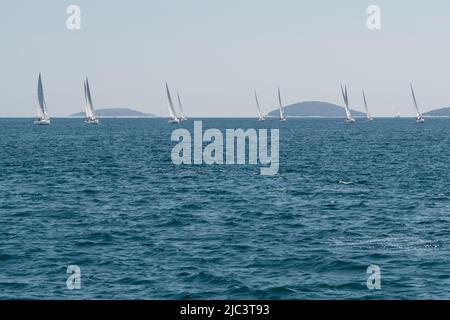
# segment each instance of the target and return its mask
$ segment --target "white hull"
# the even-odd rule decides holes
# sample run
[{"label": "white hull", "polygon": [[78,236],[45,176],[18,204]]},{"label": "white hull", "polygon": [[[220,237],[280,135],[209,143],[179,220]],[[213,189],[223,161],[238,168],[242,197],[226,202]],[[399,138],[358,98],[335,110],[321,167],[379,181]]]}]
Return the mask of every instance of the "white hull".
[{"label": "white hull", "polygon": [[344,121],[347,123],[355,123],[355,119],[351,118],[348,118]]},{"label": "white hull", "polygon": [[417,118],[416,121],[418,123],[424,123],[425,121],[425,119],[421,117],[419,118]]},{"label": "white hull", "polygon": [[87,124],[99,124],[99,120],[97,119],[85,119],[84,123],[85,122]]},{"label": "white hull", "polygon": [[368,122],[371,122],[375,119],[372,118],[368,118]]},{"label": "white hull", "polygon": [[42,119],[38,120],[35,120],[33,123],[36,125],[50,125],[50,119]]},{"label": "white hull", "polygon": [[284,117],[281,117],[280,120],[280,122],[285,122],[288,120]]},{"label": "white hull", "polygon": [[266,119],[263,117],[259,117],[258,121],[260,122],[264,122]]},{"label": "white hull", "polygon": [[174,124],[176,124],[180,123],[180,120],[176,118],[172,119],[170,119],[169,118],[168,123]]}]

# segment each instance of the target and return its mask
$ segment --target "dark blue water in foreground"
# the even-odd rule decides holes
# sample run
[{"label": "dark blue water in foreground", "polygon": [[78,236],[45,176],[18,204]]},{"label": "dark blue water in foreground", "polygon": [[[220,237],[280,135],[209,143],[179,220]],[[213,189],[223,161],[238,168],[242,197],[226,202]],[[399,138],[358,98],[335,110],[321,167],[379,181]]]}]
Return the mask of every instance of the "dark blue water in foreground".
[{"label": "dark blue water in foreground", "polygon": [[[54,119],[50,127],[33,126],[30,119],[0,119],[0,299],[22,298],[39,299],[223,299],[353,299],[450,298],[450,119],[430,119],[423,125],[416,124],[413,119],[377,119],[371,125],[362,120],[354,125],[346,125],[339,119],[291,119],[281,127],[280,174],[274,177],[260,176],[258,166],[174,166],[170,160],[172,127],[161,119],[104,119],[99,126],[86,126],[78,119]],[[206,119],[203,127],[225,128],[280,127],[276,120],[259,123],[253,120]],[[370,292],[366,285],[366,268],[372,264],[380,265],[382,272],[382,290]],[[66,288],[67,265],[79,265],[82,273],[81,290],[71,291]],[[191,120],[182,126],[192,128]]]}]

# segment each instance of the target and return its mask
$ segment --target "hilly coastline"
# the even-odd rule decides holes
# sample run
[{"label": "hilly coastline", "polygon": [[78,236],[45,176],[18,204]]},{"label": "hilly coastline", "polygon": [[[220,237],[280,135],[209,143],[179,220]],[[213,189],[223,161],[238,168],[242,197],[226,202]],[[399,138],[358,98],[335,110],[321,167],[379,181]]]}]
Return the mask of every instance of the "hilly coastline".
[{"label": "hilly coastline", "polygon": [[[284,112],[285,116],[292,117],[345,117],[345,111],[344,107],[329,103],[325,102],[315,101],[309,101],[307,102],[302,102],[290,105],[284,107]],[[360,112],[355,110],[351,110],[353,117],[365,117],[365,113]],[[275,117],[279,115],[279,110],[277,109],[268,114],[269,117],[273,116]]]},{"label": "hilly coastline", "polygon": [[[101,109],[95,110],[95,114],[99,117],[156,117],[156,115],[147,113],[144,113],[133,109],[127,108],[104,108],[106,109]],[[82,112],[81,112],[70,115],[70,117],[84,117],[86,113]]]},{"label": "hilly coastline", "polygon": [[434,110],[424,113],[424,116],[435,117],[450,117],[450,107],[445,107],[438,109]]}]

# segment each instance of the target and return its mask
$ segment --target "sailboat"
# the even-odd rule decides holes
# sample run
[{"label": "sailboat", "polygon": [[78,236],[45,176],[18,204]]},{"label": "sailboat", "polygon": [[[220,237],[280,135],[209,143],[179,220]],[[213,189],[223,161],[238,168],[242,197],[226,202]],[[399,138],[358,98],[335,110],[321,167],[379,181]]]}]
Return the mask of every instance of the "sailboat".
[{"label": "sailboat", "polygon": [[49,125],[50,123],[50,118],[48,114],[47,108],[44,95],[42,82],[41,75],[42,74],[39,74],[38,83],[38,90],[37,88],[38,96],[37,117],[37,118],[34,122],[34,124],[39,125]]},{"label": "sailboat", "polygon": [[400,108],[397,108],[397,113],[396,118],[401,118]]},{"label": "sailboat", "polygon": [[85,103],[85,111],[86,117],[84,122],[88,124],[96,124],[100,123],[94,112],[91,94],[88,79],[87,77],[84,83]]},{"label": "sailboat", "polygon": [[179,120],[182,121],[186,121],[189,120],[185,117],[181,101],[180,96],[178,91],[177,90],[177,95],[178,103],[180,114]]},{"label": "sailboat", "polygon": [[172,100],[169,88],[167,82],[166,83],[166,89],[168,105],[169,113],[170,117],[168,123],[179,123],[180,121],[175,112],[174,106]]},{"label": "sailboat", "polygon": [[283,107],[282,103],[281,96],[280,88],[278,88],[278,93],[279,107],[280,117],[280,121],[283,122],[287,121],[286,117],[284,115],[283,111]]},{"label": "sailboat", "polygon": [[345,86],[345,91],[341,83],[341,90],[345,104],[346,120],[345,118],[346,123],[355,123],[355,119],[352,117],[351,112],[349,106],[348,97],[347,86]]},{"label": "sailboat", "polygon": [[410,84],[411,90],[412,95],[416,112],[416,122],[419,123],[423,123],[425,120],[423,116],[420,112],[418,106],[414,91],[412,84]]},{"label": "sailboat", "polygon": [[367,102],[364,90],[361,92],[363,93],[363,97],[365,108],[367,118],[369,122],[372,122],[373,121],[373,117],[370,115]]},{"label": "sailboat", "polygon": [[265,121],[265,119],[262,115],[260,107],[259,100],[257,95],[256,90],[254,92],[255,98],[258,114],[258,121],[263,122]]}]

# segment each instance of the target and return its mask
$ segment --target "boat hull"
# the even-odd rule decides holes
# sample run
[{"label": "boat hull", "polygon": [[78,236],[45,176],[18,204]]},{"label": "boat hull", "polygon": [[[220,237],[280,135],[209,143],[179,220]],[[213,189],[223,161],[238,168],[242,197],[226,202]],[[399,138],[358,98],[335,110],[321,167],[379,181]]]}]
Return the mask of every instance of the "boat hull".
[{"label": "boat hull", "polygon": [[347,118],[345,121],[347,123],[351,123],[349,124],[355,123],[355,119],[351,118]]},{"label": "boat hull", "polygon": [[416,121],[416,123],[424,123],[425,121],[425,119],[423,118],[417,118]]},{"label": "boat hull", "polygon": [[99,120],[97,119],[86,119],[84,122],[87,124],[99,124]]},{"label": "boat hull", "polygon": [[178,119],[169,119],[168,122],[170,124],[176,124],[180,123],[180,120]]},{"label": "boat hull", "polygon": [[48,119],[43,119],[41,120],[35,120],[33,123],[36,125],[50,125],[50,120]]}]

